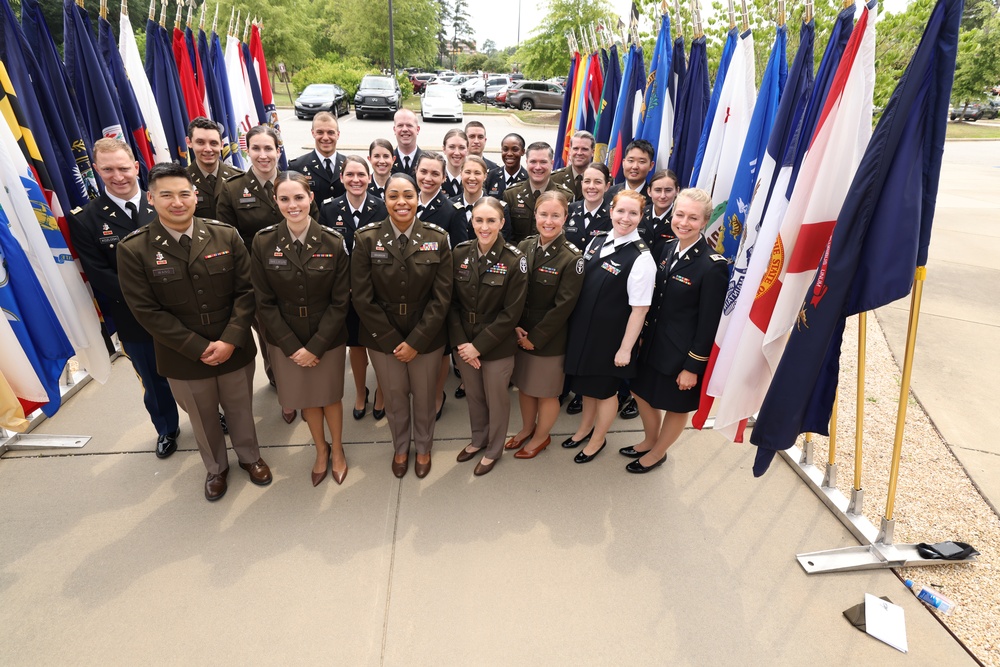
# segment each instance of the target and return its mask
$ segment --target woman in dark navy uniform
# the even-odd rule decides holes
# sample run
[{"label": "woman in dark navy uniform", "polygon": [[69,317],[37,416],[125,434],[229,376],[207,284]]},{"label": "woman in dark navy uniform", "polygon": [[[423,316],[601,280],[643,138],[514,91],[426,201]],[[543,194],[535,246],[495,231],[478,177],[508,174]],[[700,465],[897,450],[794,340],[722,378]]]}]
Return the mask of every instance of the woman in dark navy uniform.
[{"label": "woman in dark navy uniform", "polygon": [[[320,210],[320,224],[334,229],[343,235],[349,250],[353,250],[355,230],[372,222],[385,219],[387,212],[383,201],[367,191],[370,180],[368,165],[363,158],[351,155],[345,158],[341,179],[347,192],[340,197],[324,202]],[[351,368],[354,379],[356,396],[352,416],[356,421],[365,417],[369,396],[366,381],[368,360],[366,348],[361,345],[358,338],[360,321],[352,305],[347,313],[348,343]],[[376,388],[373,412],[378,420],[384,413],[384,401]]]},{"label": "woman in dark navy uniform", "polygon": [[528,259],[516,248],[505,242],[500,233],[504,222],[504,209],[496,199],[488,197],[479,200],[473,210],[474,238],[456,247],[454,253],[454,289],[448,318],[449,342],[459,359],[458,364],[466,389],[472,437],[472,442],[458,454],[457,462],[465,462],[482,453],[482,460],[475,466],[474,475],[479,476],[489,473],[502,454],[510,416],[510,394],[508,388],[515,361],[516,343],[515,328],[521,316],[527,292]]},{"label": "woman in dark navy uniform", "polygon": [[528,292],[524,310],[516,331],[519,349],[516,354],[513,381],[518,388],[522,427],[505,445],[509,449],[521,449],[515,453],[515,458],[526,459],[534,457],[551,443],[550,431],[559,415],[559,396],[563,389],[567,323],[580,295],[583,283],[584,263],[582,252],[567,240],[563,232],[568,210],[568,202],[562,193],[551,191],[540,194],[535,206],[535,217],[538,234],[522,241],[518,248],[527,256],[529,273]]},{"label": "woman in dark navy uniform", "polygon": [[380,199],[384,199],[384,190],[387,181],[392,172],[392,168],[395,158],[395,149],[390,141],[379,138],[372,142],[369,149],[369,159],[372,169],[371,180],[368,187],[369,192]]},{"label": "woman in dark navy uniform", "polygon": [[652,299],[656,265],[645,243],[641,239],[637,230],[646,203],[643,194],[624,189],[613,198],[611,208],[613,231],[595,236],[584,253],[585,276],[580,298],[570,320],[565,372],[573,376],[572,389],[584,397],[581,422],[575,434],[561,444],[568,449],[590,440],[574,459],[577,463],[585,463],[593,459],[606,445],[606,436],[618,410],[617,392],[622,380],[636,376],[638,339]]},{"label": "woman in dark navy uniform", "polygon": [[585,169],[581,185],[584,198],[569,205],[568,218],[565,229],[566,238],[580,249],[585,248],[596,234],[612,230],[609,208],[605,200],[606,194],[611,184],[610,173],[606,165],[594,161]]},{"label": "woman in dark navy uniform", "polygon": [[667,450],[678,438],[687,424],[688,413],[698,408],[702,380],[720,318],[728,283],[727,263],[724,257],[713,254],[702,234],[713,210],[712,197],[703,190],[691,188],[682,191],[677,197],[672,223],[676,239],[666,243],[657,268],[654,302],[643,336],[640,370],[631,386],[639,407],[645,437],[638,445],[620,449],[623,455],[638,459],[625,466],[630,473],[645,473],[666,461]]},{"label": "woman in dark navy uniform", "polygon": [[445,177],[446,161],[440,154],[429,151],[423,151],[414,166],[415,179],[419,189],[417,216],[422,222],[434,224],[448,232],[453,247],[468,239],[464,212],[458,209],[454,203],[449,200],[441,186]]},{"label": "woman in dark navy uniform", "polygon": [[[301,409],[315,443],[316,460],[312,470],[313,487],[323,480],[332,461],[332,475],[339,485],[346,476],[348,468],[342,444],[345,345],[347,341],[346,318],[349,295],[349,256],[343,237],[331,229],[322,227],[309,216],[313,196],[308,178],[296,172],[284,172],[276,178],[275,197],[284,221],[258,232],[252,244],[251,273],[259,318],[265,323],[264,334],[270,353],[280,403],[287,408]],[[330,431],[331,443],[326,440],[324,422]]]},{"label": "woman in dark navy uniform", "polygon": [[650,248],[654,258],[659,258],[664,245],[675,237],[671,225],[674,202],[679,190],[677,177],[675,173],[668,169],[656,171],[652,177],[647,188],[647,193],[651,201],[647,206],[644,218],[640,226],[640,233],[644,240]]},{"label": "woman in dark navy uniform", "polygon": [[462,187],[461,172],[463,163],[468,153],[468,137],[461,129],[453,128],[445,134],[443,142],[443,154],[446,159],[446,170],[442,187],[449,199],[461,195],[463,191]]}]

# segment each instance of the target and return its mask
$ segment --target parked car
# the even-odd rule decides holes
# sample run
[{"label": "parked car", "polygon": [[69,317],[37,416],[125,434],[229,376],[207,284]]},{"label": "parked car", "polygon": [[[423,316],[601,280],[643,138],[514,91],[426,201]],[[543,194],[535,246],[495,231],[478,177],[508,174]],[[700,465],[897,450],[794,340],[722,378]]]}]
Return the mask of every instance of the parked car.
[{"label": "parked car", "polygon": [[427,73],[419,73],[411,76],[410,80],[413,87],[413,91],[416,95],[422,93],[427,83],[436,80],[437,76],[435,74]]},{"label": "parked car", "polygon": [[975,121],[983,119],[996,119],[1000,113],[1000,104],[994,101],[988,101],[988,102],[969,104],[962,113],[962,120]]},{"label": "parked car", "polygon": [[504,86],[509,86],[511,82],[510,78],[505,75],[491,75],[487,80],[482,77],[477,77],[466,82],[460,87],[460,96],[464,100],[476,103],[482,103],[487,94],[492,91],[494,97],[499,89]]},{"label": "parked car", "polygon": [[510,75],[509,73],[509,78],[513,81],[518,81],[526,79],[522,73],[511,73]]},{"label": "parked car", "polygon": [[300,119],[310,119],[321,111],[328,111],[338,117],[350,113],[350,102],[346,93],[341,87],[335,84],[309,84],[301,93],[294,103],[296,117]]},{"label": "parked car", "polygon": [[506,102],[508,106],[528,111],[534,109],[561,109],[565,92],[563,88],[557,84],[540,81],[519,81],[512,84],[508,90]]},{"label": "parked car", "polygon": [[378,113],[393,115],[400,107],[402,97],[400,88],[396,79],[390,76],[372,75],[365,75],[362,79],[354,100],[356,117],[360,120],[369,114]]},{"label": "parked car", "polygon": [[564,88],[566,87],[567,76],[556,76],[545,80],[546,83],[554,83],[559,85]]},{"label": "parked car", "polygon": [[421,120],[443,119],[451,119],[459,122],[463,120],[463,105],[459,98],[457,89],[453,86],[441,83],[426,85],[424,94],[421,98]]},{"label": "parked car", "polygon": [[506,106],[507,97],[509,88],[505,86],[498,91],[494,100],[496,106],[501,107]]}]

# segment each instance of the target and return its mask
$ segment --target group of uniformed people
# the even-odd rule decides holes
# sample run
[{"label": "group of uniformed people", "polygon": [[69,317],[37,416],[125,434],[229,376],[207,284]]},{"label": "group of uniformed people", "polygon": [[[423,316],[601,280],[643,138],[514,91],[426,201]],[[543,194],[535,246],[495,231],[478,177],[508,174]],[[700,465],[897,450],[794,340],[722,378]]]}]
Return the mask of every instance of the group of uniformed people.
[{"label": "group of uniformed people", "polygon": [[[323,112],[313,119],[314,149],[278,173],[280,138],[269,126],[254,127],[246,137],[251,166],[244,174],[222,163],[219,127],[200,117],[187,128],[192,165],[159,164],[149,172],[147,194],[138,190],[138,166],[126,143],[107,138],[94,143],[94,161],[106,193],[71,216],[72,237],[103,311],[111,318],[143,384],[144,400],[158,434],[156,452],[162,458],[176,451],[178,414],[174,402],[187,412],[207,470],[205,497],[215,501],[226,492],[229,466],[224,435],[227,428],[240,465],[257,485],[271,482],[271,472],[259,453],[252,406],[256,330],[267,373],[288,424],[301,412],[315,442],[314,487],[330,472],[339,485],[349,472],[342,441],[345,362],[349,355],[355,387],[354,419],[364,418],[371,395],[364,382],[369,358],[377,379],[372,415],[388,419],[394,450],[391,468],[398,478],[406,475],[413,441],[417,477],[429,474],[435,425],[445,403],[444,384],[452,362],[462,381],[455,397],[467,399],[472,437],[457,461],[477,459],[474,475],[488,474],[507,449],[517,458],[533,458],[546,448],[562,402],[574,391],[568,412],[582,412],[579,429],[561,446],[581,449],[573,460],[584,464],[600,453],[615,415],[642,417],[644,440],[619,451],[634,460],[625,469],[639,474],[660,466],[695,408],[727,285],[726,262],[712,253],[701,235],[713,208],[709,194],[692,188],[678,193],[677,177],[666,169],[651,176],[653,147],[640,139],[627,146],[624,162],[626,182],[613,188],[607,166],[593,162],[594,136],[582,131],[572,137],[569,166],[553,174],[553,148],[510,134],[501,143],[502,165],[484,159],[485,127],[476,121],[446,134],[440,154],[418,148],[419,125],[413,112],[401,109],[394,118],[395,147],[384,138],[372,142],[367,159],[339,154],[337,118]],[[522,428],[508,439],[511,383],[517,387]]]}]

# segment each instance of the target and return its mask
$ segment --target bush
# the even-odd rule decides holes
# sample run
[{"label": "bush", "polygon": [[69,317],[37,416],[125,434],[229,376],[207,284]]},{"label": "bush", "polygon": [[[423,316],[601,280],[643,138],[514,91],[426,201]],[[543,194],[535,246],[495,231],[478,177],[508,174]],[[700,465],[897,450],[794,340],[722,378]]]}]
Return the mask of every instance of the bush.
[{"label": "bush", "polygon": [[[305,67],[292,76],[292,84],[296,91],[300,92],[308,85],[315,83],[335,83],[344,89],[352,101],[358,89],[362,78],[368,74],[381,74],[378,68],[359,58],[345,58],[335,61],[320,59],[314,59]],[[405,72],[399,71],[397,75],[404,100],[412,95],[412,86]]]}]

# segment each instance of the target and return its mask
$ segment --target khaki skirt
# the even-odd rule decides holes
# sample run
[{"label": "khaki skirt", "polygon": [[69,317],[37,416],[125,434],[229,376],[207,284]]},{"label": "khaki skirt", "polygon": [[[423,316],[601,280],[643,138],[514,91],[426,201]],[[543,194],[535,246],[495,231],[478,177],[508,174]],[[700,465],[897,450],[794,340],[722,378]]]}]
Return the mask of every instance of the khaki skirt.
[{"label": "khaki skirt", "polygon": [[522,393],[538,398],[552,398],[557,397],[562,393],[564,382],[564,363],[565,355],[549,356],[540,356],[531,354],[519,348],[515,354],[515,365],[512,377],[513,382]]},{"label": "khaki skirt", "polygon": [[267,344],[271,365],[274,375],[280,405],[287,410],[319,407],[323,407],[341,401],[344,392],[346,345],[341,345],[325,352],[315,367],[303,368],[291,360],[276,346]]}]

